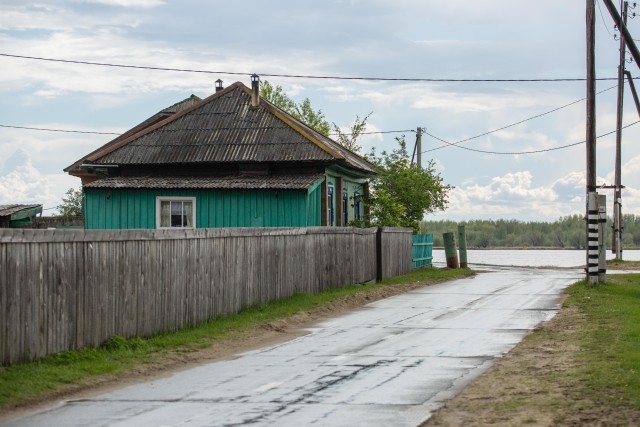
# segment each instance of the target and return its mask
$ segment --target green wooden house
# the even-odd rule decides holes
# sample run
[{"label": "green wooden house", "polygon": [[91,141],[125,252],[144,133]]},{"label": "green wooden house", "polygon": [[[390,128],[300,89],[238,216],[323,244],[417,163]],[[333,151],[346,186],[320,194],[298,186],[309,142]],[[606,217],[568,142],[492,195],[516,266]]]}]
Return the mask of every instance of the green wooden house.
[{"label": "green wooden house", "polygon": [[375,172],[372,164],[260,97],[258,77],[253,75],[251,89],[238,81],[224,89],[220,80],[216,82],[216,93],[204,100],[192,96],[162,111],[69,166],[65,171],[82,179],[84,195],[85,225],[86,229],[264,227],[342,226],[364,215],[364,206],[359,199],[368,191],[367,180]]}]

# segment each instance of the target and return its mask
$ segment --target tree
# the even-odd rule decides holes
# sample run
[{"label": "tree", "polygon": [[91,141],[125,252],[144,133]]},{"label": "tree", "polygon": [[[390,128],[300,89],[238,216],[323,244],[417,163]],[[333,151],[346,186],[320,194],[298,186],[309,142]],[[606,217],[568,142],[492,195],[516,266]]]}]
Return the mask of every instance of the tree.
[{"label": "tree", "polygon": [[302,102],[297,103],[286,95],[281,86],[273,86],[265,79],[261,84],[260,93],[263,98],[300,120],[323,135],[328,136],[331,128],[329,122],[325,119],[324,115],[320,109],[316,110],[312,107],[310,100],[306,97]]},{"label": "tree", "polygon": [[360,153],[361,149],[361,146],[357,144],[357,140],[362,134],[366,130],[367,120],[371,116],[372,112],[368,114],[368,115],[361,119],[357,115],[355,121],[352,125],[349,133],[343,133],[336,123],[332,123],[334,132],[337,136],[336,141],[338,142],[346,148],[356,153]]},{"label": "tree", "polygon": [[79,217],[83,215],[83,209],[82,204],[83,194],[81,188],[75,189],[70,187],[65,194],[62,200],[62,204],[58,206],[60,215],[66,217]]},{"label": "tree", "polygon": [[370,191],[365,201],[369,207],[369,214],[365,219],[365,224],[375,226],[393,226],[410,227],[417,231],[425,213],[446,209],[449,187],[444,185],[442,179],[439,174],[435,172],[433,160],[429,162],[425,169],[412,162],[403,136],[395,138],[399,146],[389,154],[385,150],[378,156],[373,149],[367,157],[375,166],[377,174],[370,180]]}]

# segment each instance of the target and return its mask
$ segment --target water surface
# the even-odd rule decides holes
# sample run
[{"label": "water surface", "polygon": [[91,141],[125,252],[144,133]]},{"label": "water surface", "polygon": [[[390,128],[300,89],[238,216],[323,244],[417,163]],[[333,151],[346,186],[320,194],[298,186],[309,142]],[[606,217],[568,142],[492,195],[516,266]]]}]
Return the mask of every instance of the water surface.
[{"label": "water surface", "polygon": [[[586,264],[586,250],[489,250],[467,250],[467,260],[469,264],[483,264],[513,266],[531,266],[538,267],[545,266],[568,267],[584,267]],[[640,250],[627,250],[623,252],[623,259],[630,261],[640,261]],[[445,254],[443,249],[434,249],[433,254],[433,262],[436,264],[446,262]],[[614,254],[609,251],[607,253],[607,259],[611,259],[615,258]]]}]

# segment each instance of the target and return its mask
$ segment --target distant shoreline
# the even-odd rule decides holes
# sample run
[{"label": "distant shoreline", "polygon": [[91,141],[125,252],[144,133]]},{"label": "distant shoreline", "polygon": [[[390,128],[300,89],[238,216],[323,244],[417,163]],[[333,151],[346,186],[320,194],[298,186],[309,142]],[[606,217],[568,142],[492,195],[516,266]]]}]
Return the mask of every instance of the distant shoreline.
[{"label": "distant shoreline", "polygon": [[[562,250],[581,251],[585,251],[585,248],[578,249],[574,248],[552,247],[507,247],[501,246],[499,247],[467,247],[467,250]],[[443,246],[434,246],[433,249],[445,250]],[[640,249],[640,248],[624,248],[623,253],[625,249],[626,250],[636,250]],[[611,249],[607,247],[607,251],[611,251]]]}]

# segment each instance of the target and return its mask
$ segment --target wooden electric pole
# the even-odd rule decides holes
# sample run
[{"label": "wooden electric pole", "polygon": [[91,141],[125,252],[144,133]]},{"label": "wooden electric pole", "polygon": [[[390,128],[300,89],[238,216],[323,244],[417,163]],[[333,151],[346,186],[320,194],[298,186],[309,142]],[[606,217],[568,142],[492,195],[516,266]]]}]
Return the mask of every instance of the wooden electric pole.
[{"label": "wooden electric pole", "polygon": [[598,283],[598,229],[599,225],[598,206],[598,198],[596,192],[596,140],[595,91],[596,87],[595,70],[595,0],[586,0],[586,32],[587,56],[586,117],[586,182],[587,204],[586,208],[587,226],[586,232],[587,240],[587,275],[588,283],[594,285]]},{"label": "wooden electric pole", "polygon": [[[621,149],[623,110],[624,85],[625,73],[626,49],[625,41],[621,31],[620,42],[620,60],[618,70],[617,118],[616,129],[616,144],[615,165],[614,176],[615,174],[613,209],[613,226],[612,249],[616,259],[622,259],[622,209],[621,197],[622,193],[621,176]],[[622,24],[626,27],[627,20],[628,2],[624,0],[622,12]]]},{"label": "wooden electric pole", "polygon": [[621,37],[623,40],[635,62],[640,66],[640,51],[635,44],[633,39],[626,26],[622,20],[611,0],[602,0],[613,19],[620,31]]},{"label": "wooden electric pole", "polygon": [[420,168],[422,167],[421,157],[422,151],[421,143],[422,133],[422,128],[418,126],[416,133],[416,141],[417,159],[417,163]]}]

